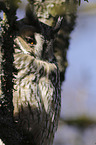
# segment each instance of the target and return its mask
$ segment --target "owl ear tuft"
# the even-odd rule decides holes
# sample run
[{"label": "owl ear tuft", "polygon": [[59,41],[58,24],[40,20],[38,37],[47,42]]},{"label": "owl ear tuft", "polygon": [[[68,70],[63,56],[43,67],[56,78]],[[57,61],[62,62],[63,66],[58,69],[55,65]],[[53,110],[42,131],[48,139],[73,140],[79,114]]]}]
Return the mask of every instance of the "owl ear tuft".
[{"label": "owl ear tuft", "polygon": [[54,34],[58,32],[60,30],[62,23],[63,19],[64,18],[59,16],[56,24],[54,28],[53,27],[53,32]]},{"label": "owl ear tuft", "polygon": [[32,5],[28,4],[26,8],[26,17],[18,21],[18,23],[19,35],[25,36],[29,36],[34,35],[35,32],[40,33],[41,29],[41,25],[35,13],[34,9]]},{"label": "owl ear tuft", "polygon": [[36,28],[32,26],[28,25],[23,25],[19,32],[20,35],[24,37],[27,36],[33,36],[36,31]]},{"label": "owl ear tuft", "polygon": [[36,15],[36,13],[33,6],[29,4],[28,4],[26,8],[26,17],[28,21],[29,25],[31,25],[35,27],[37,31],[39,31],[41,27],[40,23]]}]

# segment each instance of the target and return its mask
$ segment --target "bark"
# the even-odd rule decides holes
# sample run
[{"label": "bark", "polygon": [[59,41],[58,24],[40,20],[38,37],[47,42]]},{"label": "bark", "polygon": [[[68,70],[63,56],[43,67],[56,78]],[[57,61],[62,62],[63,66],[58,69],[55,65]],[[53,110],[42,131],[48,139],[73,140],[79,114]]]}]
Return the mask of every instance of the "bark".
[{"label": "bark", "polygon": [[13,48],[15,34],[16,26],[16,11],[18,7],[17,6],[15,2],[17,1],[11,1],[9,0],[5,2],[0,2],[0,8],[6,15],[3,21],[2,22],[1,26],[2,26],[1,42],[0,43],[2,43],[1,46],[2,57],[1,68],[2,68],[1,75],[1,91],[2,89],[0,100],[0,137],[6,145],[12,144],[13,145],[21,144],[21,140],[22,136],[20,132],[17,131],[18,126],[14,123],[13,118],[13,101],[12,103],[13,95],[13,78],[14,78],[13,74],[14,70],[13,63],[14,59],[13,56],[14,50],[14,46]]}]

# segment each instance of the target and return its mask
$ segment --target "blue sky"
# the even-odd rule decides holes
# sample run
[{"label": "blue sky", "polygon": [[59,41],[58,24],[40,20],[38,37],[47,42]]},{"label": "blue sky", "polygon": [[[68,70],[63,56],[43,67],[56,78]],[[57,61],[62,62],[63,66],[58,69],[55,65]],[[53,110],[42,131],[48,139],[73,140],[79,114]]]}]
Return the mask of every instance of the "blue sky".
[{"label": "blue sky", "polygon": [[78,116],[83,115],[90,116],[94,118],[96,118],[96,112],[95,114],[96,106],[96,7],[93,9],[88,8],[90,9],[85,10],[83,3],[87,6],[89,7],[93,2],[92,0],[88,2],[90,3],[83,2],[81,6],[78,9],[78,16],[76,22],[76,26],[74,30],[71,34],[71,37],[69,50],[67,56],[68,61],[69,65],[66,72],[66,79],[62,87],[62,111],[61,115],[67,117],[74,116]]}]

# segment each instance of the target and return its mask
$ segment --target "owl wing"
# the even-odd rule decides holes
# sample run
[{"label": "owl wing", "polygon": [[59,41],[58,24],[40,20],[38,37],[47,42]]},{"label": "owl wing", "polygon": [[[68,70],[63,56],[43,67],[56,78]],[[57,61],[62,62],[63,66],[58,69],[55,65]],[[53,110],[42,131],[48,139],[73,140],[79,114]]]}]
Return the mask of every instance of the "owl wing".
[{"label": "owl wing", "polygon": [[42,106],[46,113],[48,113],[51,107],[52,101],[53,100],[54,88],[52,82],[46,77],[42,77],[39,81],[38,88],[39,86],[39,91],[42,104]]}]

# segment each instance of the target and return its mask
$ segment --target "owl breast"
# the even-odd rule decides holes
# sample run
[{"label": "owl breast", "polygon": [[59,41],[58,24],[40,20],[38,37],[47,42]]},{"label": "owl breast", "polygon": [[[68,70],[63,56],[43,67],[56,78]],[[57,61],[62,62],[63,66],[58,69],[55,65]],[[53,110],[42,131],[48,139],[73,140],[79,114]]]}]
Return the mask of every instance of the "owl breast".
[{"label": "owl breast", "polygon": [[15,59],[15,63],[14,61],[15,66],[18,70],[18,74],[16,75],[15,84],[14,88],[15,88],[13,100],[14,108],[14,115],[15,121],[18,121],[18,123],[25,134],[30,134],[29,141],[30,139],[31,144],[32,144],[34,139],[34,144],[39,145],[50,145],[52,144],[54,135],[57,128],[58,120],[59,119],[60,105],[61,100],[60,99],[60,88],[59,71],[57,65],[54,63],[49,63],[49,62],[38,59],[33,56],[19,52],[14,55]]}]

